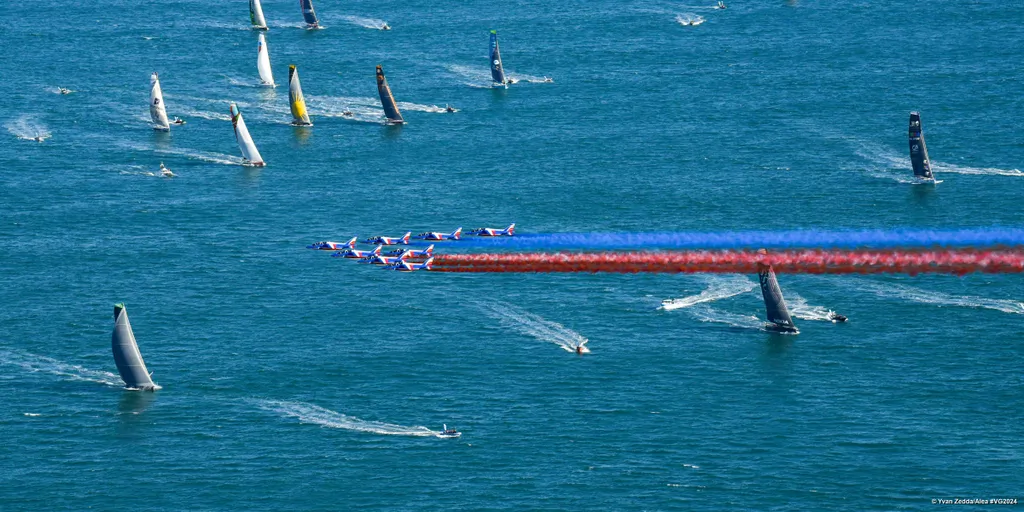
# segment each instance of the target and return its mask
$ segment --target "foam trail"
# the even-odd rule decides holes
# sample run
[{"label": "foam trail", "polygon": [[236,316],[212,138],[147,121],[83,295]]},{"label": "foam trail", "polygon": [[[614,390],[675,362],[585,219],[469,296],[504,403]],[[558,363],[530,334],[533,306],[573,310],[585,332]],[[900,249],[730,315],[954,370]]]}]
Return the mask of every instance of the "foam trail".
[{"label": "foam trail", "polygon": [[353,24],[366,28],[379,30],[383,30],[383,26],[387,23],[383,20],[349,15],[340,16],[341,19]]},{"label": "foam trail", "polygon": [[1003,299],[994,299],[972,296],[961,296],[945,294],[940,292],[929,291],[897,283],[881,283],[864,281],[856,285],[859,289],[875,293],[877,296],[909,300],[914,302],[944,306],[990,309],[1012,314],[1024,314],[1024,302],[1020,301]]},{"label": "foam trail", "polygon": [[335,428],[385,435],[424,437],[436,436],[441,433],[422,426],[405,426],[394,424],[364,420],[311,404],[300,402],[269,400],[255,400],[256,404],[262,409],[298,419],[302,423],[308,423],[320,425],[324,427]]},{"label": "foam trail", "polygon": [[42,372],[67,378],[71,380],[92,382],[117,387],[121,387],[125,385],[117,375],[109,372],[92,370],[76,365],[70,364],[51,358],[17,350],[0,349],[0,363],[8,364],[20,367],[31,372]]},{"label": "foam trail", "polygon": [[11,134],[15,135],[19,140],[38,141],[46,140],[51,137],[51,133],[46,126],[33,115],[24,115],[16,119],[5,124],[5,126]]},{"label": "foam trail", "polygon": [[742,315],[723,311],[712,308],[706,305],[701,305],[687,309],[687,311],[702,322],[727,324],[732,327],[764,331],[764,321],[752,315]]},{"label": "foam trail", "polygon": [[684,14],[680,14],[676,16],[675,21],[680,24],[686,26],[696,26],[702,24],[707,20],[702,16],[691,13],[686,13]]},{"label": "foam trail", "polygon": [[518,73],[506,69],[506,75],[513,85],[520,82],[535,83],[552,83],[555,81],[551,78],[546,76],[537,76],[519,73]]},{"label": "foam trail", "polygon": [[404,102],[397,102],[397,104],[401,110],[417,111],[433,113],[446,113],[445,107],[440,107],[436,105],[426,105]]},{"label": "foam trail", "polygon": [[181,113],[182,116],[189,117],[196,117],[210,120],[225,121],[231,122],[231,116],[226,113],[203,111],[193,109],[186,107],[181,107],[176,109]]},{"label": "foam trail", "polygon": [[689,307],[699,304],[723,299],[749,292],[757,288],[757,283],[742,275],[734,275],[730,276],[707,276],[708,287],[699,294],[681,298],[664,301],[659,308],[667,311]]},{"label": "foam trail", "polygon": [[548,320],[506,303],[496,302],[481,302],[477,305],[483,313],[499,321],[504,325],[539,340],[554,343],[569,352],[575,352],[577,347],[581,347],[581,352],[586,353],[591,352],[585,345],[589,340],[578,333],[560,324]]},{"label": "foam trail", "polygon": [[[858,155],[876,164],[885,166],[889,170],[897,169],[904,173],[908,172],[912,167],[909,157],[894,152],[884,147],[864,142],[856,151]],[[962,166],[940,162],[933,159],[931,165],[934,173],[950,173],[976,175],[995,175],[1017,177],[1024,177],[1024,173],[1017,169],[1006,169],[987,167]],[[913,183],[918,183],[910,177],[906,178]]]},{"label": "foam trail", "polygon": [[835,231],[821,230],[739,231],[711,233],[693,232],[518,234],[512,237],[498,237],[490,238],[468,237],[461,241],[460,245],[485,245],[489,247],[531,248],[624,249],[729,249],[752,248],[853,248],[961,247],[1024,246],[1024,228],[990,228],[948,229],[943,230],[923,229],[862,230]]},{"label": "foam trail", "polygon": [[491,89],[493,85],[492,79],[490,73],[489,68],[481,66],[481,67],[454,65],[449,65],[445,67],[452,73],[468,81],[462,82],[466,85],[476,88],[482,88]]},{"label": "foam trail", "polygon": [[250,165],[242,158],[237,156],[210,152],[206,152],[181,148],[165,149],[158,149],[142,147],[128,146],[132,149],[146,151],[151,151],[158,154],[178,156],[184,157],[189,159],[225,165],[230,165],[245,166]]},{"label": "foam trail", "polygon": [[819,306],[809,305],[804,298],[792,292],[788,292],[786,300],[790,313],[795,317],[806,320],[832,322],[832,310]]},{"label": "foam trail", "polygon": [[379,99],[366,97],[341,97],[306,95],[308,109],[311,116],[336,117],[369,123],[382,124],[385,116],[380,104]]}]

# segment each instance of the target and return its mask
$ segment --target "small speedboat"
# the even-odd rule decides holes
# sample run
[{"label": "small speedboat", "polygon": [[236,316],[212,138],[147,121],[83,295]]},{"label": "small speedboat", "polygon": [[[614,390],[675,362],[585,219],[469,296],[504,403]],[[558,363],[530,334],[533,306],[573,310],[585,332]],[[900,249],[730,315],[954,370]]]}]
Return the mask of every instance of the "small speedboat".
[{"label": "small speedboat", "polygon": [[461,436],[461,432],[459,432],[453,428],[449,429],[444,423],[442,432],[438,433],[436,437],[443,438],[457,438]]},{"label": "small speedboat", "polygon": [[183,120],[178,117],[174,117],[174,119],[171,124],[182,125],[186,124],[186,121]]},{"label": "small speedboat", "polygon": [[174,173],[161,162],[160,165],[159,172],[161,177],[174,177],[175,175]]}]

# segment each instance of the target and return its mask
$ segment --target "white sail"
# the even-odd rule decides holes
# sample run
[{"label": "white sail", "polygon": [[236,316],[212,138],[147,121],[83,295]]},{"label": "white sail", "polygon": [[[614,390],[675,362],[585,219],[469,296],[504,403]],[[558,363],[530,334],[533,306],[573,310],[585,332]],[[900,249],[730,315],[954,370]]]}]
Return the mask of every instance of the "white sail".
[{"label": "white sail", "polygon": [[260,77],[263,84],[276,87],[272,73],[268,50],[265,38],[263,33],[259,33],[258,50],[258,59],[257,63]]},{"label": "white sail", "polygon": [[258,167],[263,167],[265,164],[254,143],[248,131],[241,114],[236,105],[233,102],[230,107],[230,111],[237,141],[243,157],[252,165]]},{"label": "white sail", "polygon": [[249,2],[251,23],[255,29],[261,29],[265,30],[268,28],[263,13],[260,0],[250,0]]},{"label": "white sail", "polygon": [[152,73],[151,78],[150,111],[152,120],[154,124],[154,129],[164,131],[169,131],[170,126],[165,107],[157,73]]}]

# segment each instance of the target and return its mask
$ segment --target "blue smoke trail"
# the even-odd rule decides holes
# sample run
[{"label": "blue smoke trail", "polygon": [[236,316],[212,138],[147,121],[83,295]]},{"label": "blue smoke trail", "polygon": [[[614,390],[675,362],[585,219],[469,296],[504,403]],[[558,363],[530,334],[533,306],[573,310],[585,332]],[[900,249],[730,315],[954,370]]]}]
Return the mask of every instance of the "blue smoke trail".
[{"label": "blue smoke trail", "polygon": [[974,229],[930,230],[913,229],[836,231],[814,230],[763,231],[741,231],[712,233],[690,232],[518,234],[512,237],[479,238],[466,236],[459,245],[476,245],[489,248],[528,249],[588,249],[601,250],[624,249],[692,249],[823,248],[861,249],[959,247],[1024,246],[1024,228],[975,228]]}]

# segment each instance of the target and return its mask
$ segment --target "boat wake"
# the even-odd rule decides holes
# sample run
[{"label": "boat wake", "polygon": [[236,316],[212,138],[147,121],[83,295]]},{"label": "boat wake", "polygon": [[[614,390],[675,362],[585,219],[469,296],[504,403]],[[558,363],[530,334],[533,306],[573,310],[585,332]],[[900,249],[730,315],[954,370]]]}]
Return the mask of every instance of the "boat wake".
[{"label": "boat wake", "polygon": [[742,315],[718,310],[706,305],[699,305],[686,310],[701,322],[725,324],[736,328],[749,329],[764,331],[765,322],[757,317],[752,315]]},{"label": "boat wake", "polygon": [[699,294],[676,299],[665,300],[659,308],[668,311],[689,307],[699,304],[732,297],[754,290],[759,285],[745,276],[739,275],[730,275],[726,276],[710,276],[706,277],[708,287]]},{"label": "boat wake", "polygon": [[362,122],[381,124],[385,115],[378,99],[367,97],[339,97],[306,95],[310,115],[314,116],[335,117]]},{"label": "boat wake", "polygon": [[11,134],[22,140],[41,142],[51,137],[52,134],[44,124],[31,115],[25,115],[4,125]]},{"label": "boat wake", "polygon": [[302,423],[316,424],[320,426],[385,435],[424,437],[436,436],[441,433],[422,426],[405,426],[394,424],[364,420],[310,404],[299,402],[272,400],[253,400],[259,407],[265,410],[277,413],[284,416],[297,418]]},{"label": "boat wake", "polygon": [[447,65],[446,68],[448,71],[464,80],[463,84],[475,88],[484,88],[488,89],[492,88],[493,84],[489,69],[485,67],[479,67],[456,65]]},{"label": "boat wake", "polygon": [[[909,156],[900,155],[878,145],[862,143],[860,148],[856,149],[856,154],[880,166],[884,166],[887,171],[899,170],[903,176],[898,182],[916,184],[923,182],[914,179],[912,175],[907,175],[912,168]],[[1017,177],[1024,177],[1024,173],[1018,169],[1006,169],[987,167],[960,166],[931,160],[931,167],[935,174],[948,173],[975,175],[993,175]],[[876,170],[869,174],[876,177],[896,178],[892,174],[880,172]]]},{"label": "boat wake", "polygon": [[225,74],[221,75],[227,80],[230,85],[238,87],[257,88],[269,87],[256,78],[240,79]]},{"label": "boat wake", "polygon": [[819,306],[809,305],[804,298],[794,293],[789,292],[786,298],[786,302],[791,315],[800,319],[815,321],[820,321],[833,322],[832,315],[832,310]]},{"label": "boat wake", "polygon": [[197,110],[186,107],[176,109],[180,111],[182,116],[191,117],[195,118],[196,117],[210,120],[225,121],[231,121],[230,115],[226,113],[222,113]]},{"label": "boat wake", "polygon": [[384,20],[348,15],[340,16],[340,18],[345,21],[365,28],[380,30],[384,30],[386,23]]},{"label": "boat wake", "polygon": [[990,309],[1012,314],[1024,314],[1024,302],[1020,301],[1003,299],[994,299],[972,296],[959,296],[930,291],[896,283],[860,282],[856,287],[874,293],[878,296],[908,300],[920,303],[947,306]]},{"label": "boat wake", "polygon": [[554,343],[569,352],[576,352],[578,346],[584,354],[591,352],[585,345],[589,340],[580,334],[560,324],[548,320],[506,303],[496,302],[479,302],[477,305],[484,314],[500,322],[504,326],[512,328],[524,334],[539,340]]},{"label": "boat wake", "polygon": [[706,21],[704,17],[696,14],[690,13],[683,14],[676,15],[675,21],[681,25],[686,26],[697,26],[704,23]]},{"label": "boat wake", "polygon": [[20,367],[31,372],[42,372],[67,378],[71,380],[91,382],[122,388],[124,384],[117,375],[109,372],[92,370],[76,365],[66,363],[47,357],[17,350],[0,349],[0,363],[7,364]]},{"label": "boat wake", "polygon": [[435,105],[427,105],[405,102],[396,102],[400,110],[415,111],[434,113],[446,113],[446,108]]},{"label": "boat wake", "polygon": [[154,153],[185,157],[189,159],[225,165],[249,166],[248,162],[242,158],[237,156],[224,154],[184,149],[151,149]]}]

